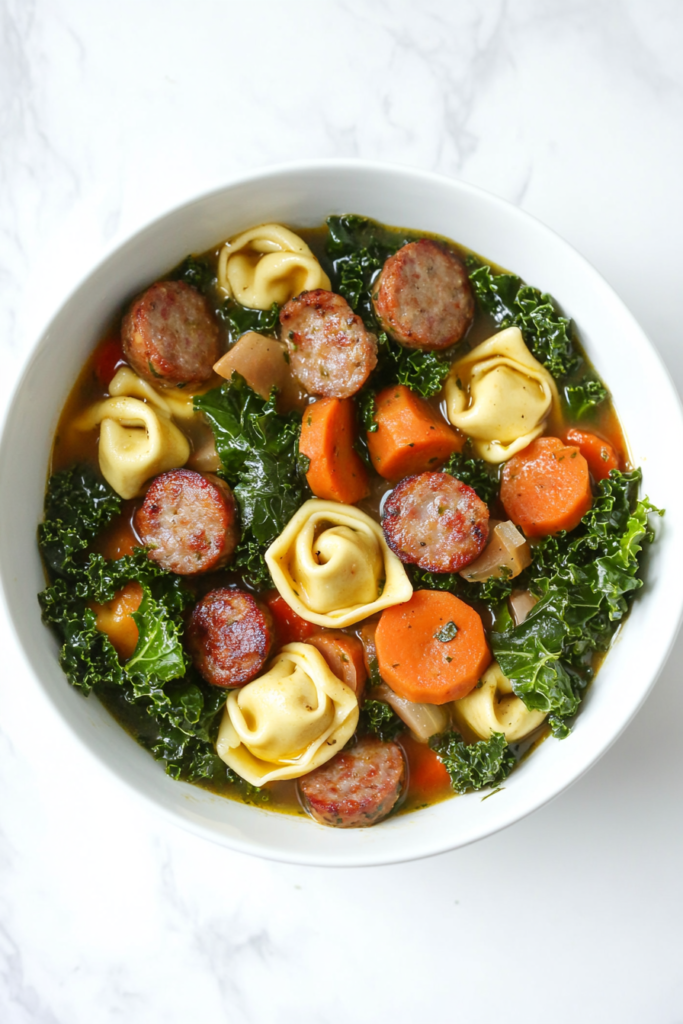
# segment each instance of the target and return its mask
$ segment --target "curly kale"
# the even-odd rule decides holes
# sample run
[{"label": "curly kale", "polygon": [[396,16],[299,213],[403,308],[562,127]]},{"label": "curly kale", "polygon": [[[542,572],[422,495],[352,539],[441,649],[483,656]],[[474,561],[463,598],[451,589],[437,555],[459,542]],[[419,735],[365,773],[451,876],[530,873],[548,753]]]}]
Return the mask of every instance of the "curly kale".
[{"label": "curly kale", "polygon": [[497,469],[491,466],[483,460],[460,453],[453,453],[442,470],[454,476],[459,480],[471,487],[485,504],[490,505],[499,494],[500,486]]},{"label": "curly kale", "polygon": [[374,699],[369,699],[364,702],[360,715],[360,726],[361,730],[375,735],[384,742],[391,742],[396,739],[399,733],[405,730],[405,725],[386,702]]},{"label": "curly kale", "polygon": [[228,299],[218,308],[217,313],[228,328],[231,341],[235,341],[242,335],[249,331],[253,331],[263,334],[274,334],[278,325],[280,308],[275,302],[268,311],[253,309],[241,305],[232,299]]},{"label": "curly kale", "polygon": [[170,275],[171,280],[181,280],[205,295],[210,292],[216,282],[216,274],[210,265],[206,260],[190,255],[183,260]]},{"label": "curly kale", "polygon": [[654,538],[648,519],[649,512],[663,514],[646,499],[635,500],[641,471],[626,473],[611,471],[609,479],[600,482],[598,496],[576,530],[546,538],[535,547],[533,564],[528,571],[528,586],[540,598],[523,623],[514,628],[490,634],[493,652],[504,674],[512,681],[514,691],[529,708],[549,713],[552,731],[561,738],[569,734],[568,721],[576,712],[591,674],[590,662],[593,652],[607,650],[614,632],[627,613],[633,593],[643,585],[638,575],[641,546]]},{"label": "curly kale", "polygon": [[506,779],[515,765],[516,760],[502,733],[493,733],[488,740],[483,740],[466,745],[458,733],[452,731],[430,739],[430,745],[450,775],[453,788],[459,794],[472,790],[480,790],[486,787],[498,785]]},{"label": "curly kale", "polygon": [[262,555],[310,493],[305,478],[305,466],[301,461],[299,450],[301,418],[299,413],[278,414],[274,394],[266,401],[253,391],[239,375],[234,375],[231,381],[194,399],[194,407],[205,415],[213,431],[221,464],[221,473],[233,489],[241,514],[242,538],[236,553],[235,564],[247,580],[257,587],[269,585],[270,577]]},{"label": "curly kale", "polygon": [[[145,549],[137,548],[133,554],[114,561],[85,550],[120,509],[120,501],[108,485],[89,470],[80,467],[54,475],[49,482],[45,507],[45,520],[39,530],[39,543],[54,580],[39,596],[44,622],[54,629],[61,643],[60,663],[70,683],[84,693],[115,693],[127,703],[139,707],[150,717],[150,748],[154,756],[165,759],[167,771],[176,777],[204,778],[214,755],[211,733],[226,696],[203,681],[187,663],[181,640],[184,608],[195,598],[180,579],[148,559]],[[131,657],[122,662],[107,635],[97,629],[97,616],[91,605],[109,602],[130,581],[137,581],[142,591],[140,606],[132,615],[138,630],[138,642]]]},{"label": "curly kale", "polygon": [[526,343],[537,359],[557,378],[568,375],[579,365],[579,358],[572,343],[571,321],[557,312],[552,297],[531,286],[523,285],[517,276],[506,274],[495,275],[488,265],[476,267],[470,274],[470,281],[480,307],[488,313],[500,328],[515,326],[519,327]]},{"label": "curly kale", "polygon": [[570,414],[575,419],[579,420],[585,418],[593,409],[604,401],[608,394],[607,390],[599,380],[584,378],[579,384],[566,386],[564,390],[566,399]]}]

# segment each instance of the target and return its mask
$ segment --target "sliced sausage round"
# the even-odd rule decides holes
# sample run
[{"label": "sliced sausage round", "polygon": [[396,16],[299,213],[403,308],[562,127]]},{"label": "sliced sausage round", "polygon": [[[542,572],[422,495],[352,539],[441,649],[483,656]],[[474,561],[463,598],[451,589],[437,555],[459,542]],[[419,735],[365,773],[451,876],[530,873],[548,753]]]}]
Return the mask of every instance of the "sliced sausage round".
[{"label": "sliced sausage round", "polygon": [[187,469],[175,469],[157,476],[149,487],[142,505],[135,515],[135,527],[144,545],[150,547],[149,558],[159,563],[163,568],[180,575],[195,575],[220,568],[228,562],[239,540],[236,502],[228,485],[212,474],[203,474]]},{"label": "sliced sausage round", "polygon": [[213,365],[219,358],[219,330],[206,300],[198,291],[182,281],[162,281],[154,284],[135,300],[122,323],[122,343],[125,356],[138,375],[155,383],[169,386],[203,382],[211,377]]},{"label": "sliced sausage round", "polygon": [[383,742],[371,735],[359,739],[355,746],[342,750],[325,764],[299,779],[298,786],[303,805],[315,820],[328,825],[345,828],[373,825],[387,816],[394,807],[401,793],[406,771],[402,750],[397,744]]},{"label": "sliced sausage round", "polygon": [[428,350],[442,349],[461,341],[473,320],[475,309],[474,299],[465,266],[459,257],[430,239],[421,239],[405,245],[386,261],[373,290],[373,300],[375,311],[386,331],[404,346]]},{"label": "sliced sausage round", "polygon": [[456,572],[476,559],[487,543],[489,510],[472,488],[447,473],[426,472],[403,479],[392,492],[384,505],[382,524],[388,544],[403,562],[414,564],[428,572]]},{"label": "sliced sausage round", "polygon": [[310,394],[322,397],[346,398],[355,394],[362,386],[377,363],[377,342],[375,336],[367,330],[360,317],[356,315],[343,297],[328,291],[320,289],[303,293],[285,304],[280,312],[281,338],[287,343],[291,371]]},{"label": "sliced sausage round", "polygon": [[185,634],[185,643],[197,670],[209,684],[221,687],[234,687],[247,683],[259,674],[269,656],[274,636],[271,616],[267,609],[246,592],[229,588],[217,588],[204,596],[193,609]]}]

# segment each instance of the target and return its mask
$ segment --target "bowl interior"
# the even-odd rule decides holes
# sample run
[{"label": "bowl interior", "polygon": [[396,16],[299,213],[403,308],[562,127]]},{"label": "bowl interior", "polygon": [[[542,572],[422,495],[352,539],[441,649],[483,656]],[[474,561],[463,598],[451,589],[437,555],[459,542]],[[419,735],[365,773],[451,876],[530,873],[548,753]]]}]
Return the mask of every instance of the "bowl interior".
[{"label": "bowl interior", "polygon": [[[676,634],[683,597],[676,577],[683,553],[680,474],[672,473],[669,452],[683,448],[683,421],[678,397],[660,360],[625,307],[589,264],[547,228],[503,201],[458,182],[415,171],[364,164],[330,163],[276,169],[256,175],[182,206],[140,231],[104,260],[68,298],[35,347],[9,409],[0,450],[3,508],[0,520],[0,572],[10,617],[38,685],[80,742],[124,783],[185,827],[237,849],[303,864],[354,865],[400,861],[458,847],[506,826],[544,803],[581,775],[610,745],[638,708],[658,674]],[[85,700],[67,684],[57,662],[58,644],[41,622],[36,594],[45,584],[36,544],[36,528],[41,518],[48,458],[59,412],[86,357],[114,312],[128,299],[191,252],[200,252],[253,224],[277,220],[295,226],[318,226],[329,213],[362,213],[386,223],[446,235],[521,275],[526,281],[552,293],[576,323],[587,351],[611,390],[636,464],[644,468],[644,490],[667,513],[648,559],[646,585],[638,594],[631,615],[586,699],[570,739],[546,742],[515,771],[492,800],[473,793],[360,831],[327,829],[303,818],[273,813],[227,800],[171,779],[114,721],[94,698]]]}]

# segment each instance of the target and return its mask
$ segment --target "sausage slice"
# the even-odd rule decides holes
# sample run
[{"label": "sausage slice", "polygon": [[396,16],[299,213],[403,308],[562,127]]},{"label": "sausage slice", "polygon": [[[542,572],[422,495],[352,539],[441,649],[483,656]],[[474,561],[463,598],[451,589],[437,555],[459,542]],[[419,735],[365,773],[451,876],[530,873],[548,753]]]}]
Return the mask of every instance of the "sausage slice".
[{"label": "sausage slice", "polygon": [[377,363],[377,339],[367,330],[360,317],[356,315],[343,297],[328,291],[318,289],[303,293],[285,304],[280,312],[281,338],[287,343],[291,371],[310,394],[322,397],[347,398],[356,393],[362,386]]},{"label": "sausage slice", "polygon": [[180,575],[195,575],[220,568],[230,559],[239,540],[236,502],[228,485],[212,474],[203,474],[187,469],[175,469],[157,476],[149,487],[142,505],[135,515],[135,527],[144,545],[151,547],[148,557],[159,563],[163,568]]},{"label": "sausage slice", "polygon": [[299,779],[298,786],[303,805],[313,818],[323,824],[344,828],[368,826],[377,823],[389,814],[399,798],[406,773],[404,758],[400,747],[394,743],[385,743],[373,736],[366,736],[359,739],[355,746],[341,751],[325,764]]},{"label": "sausage slice", "polygon": [[461,341],[474,318],[475,304],[466,268],[458,256],[430,239],[421,239],[405,245],[386,261],[373,291],[373,301],[376,314],[387,332],[404,346],[426,350],[442,349]]},{"label": "sausage slice", "polygon": [[208,593],[193,609],[185,634],[185,643],[196,668],[207,682],[218,687],[235,687],[248,682],[259,674],[269,655],[273,642],[272,618],[267,609],[246,592],[229,588],[218,588]]},{"label": "sausage slice", "polygon": [[488,539],[489,510],[472,488],[447,473],[427,472],[403,479],[392,492],[384,505],[382,524],[388,544],[403,562],[417,565],[426,571],[439,572],[456,572],[476,559],[484,548]]},{"label": "sausage slice", "polygon": [[211,378],[213,365],[219,357],[219,330],[206,300],[198,291],[182,281],[162,281],[154,284],[135,300],[122,323],[122,343],[125,356],[138,375],[152,382],[169,386],[201,382]]}]

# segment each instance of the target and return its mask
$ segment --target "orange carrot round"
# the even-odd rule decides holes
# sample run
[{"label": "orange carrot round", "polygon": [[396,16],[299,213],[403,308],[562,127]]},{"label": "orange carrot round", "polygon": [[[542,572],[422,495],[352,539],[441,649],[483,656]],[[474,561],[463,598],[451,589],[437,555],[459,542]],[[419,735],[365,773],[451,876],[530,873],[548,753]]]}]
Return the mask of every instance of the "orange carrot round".
[{"label": "orange carrot round", "polygon": [[369,494],[368,476],[365,466],[353,447],[356,434],[354,408],[352,399],[324,398],[311,403],[303,412],[300,451],[310,459],[307,479],[313,494],[320,498],[353,504]]},{"label": "orange carrot round", "polygon": [[593,478],[597,481],[607,478],[611,470],[620,468],[619,459],[612,445],[595,434],[575,428],[570,428],[565,434],[566,443],[578,447],[581,453],[586,460]]},{"label": "orange carrot round", "polygon": [[573,530],[591,506],[592,500],[588,463],[576,445],[566,445],[557,437],[540,437],[508,461],[503,468],[500,498],[509,518],[530,537],[542,537],[564,530]]},{"label": "orange carrot round", "polygon": [[394,480],[435,468],[455,452],[461,450],[464,444],[464,438],[442,419],[436,410],[405,385],[396,385],[380,391],[376,397],[376,411],[375,420],[379,429],[367,434],[368,447],[374,468],[384,478]]},{"label": "orange carrot round", "polygon": [[472,690],[491,661],[481,617],[471,607],[448,592],[423,590],[414,592],[408,603],[393,606],[383,612],[375,636],[378,663],[381,676],[396,693],[410,701],[441,704],[464,697]]},{"label": "orange carrot round", "polygon": [[367,677],[363,653],[363,645],[359,639],[336,630],[318,633],[308,638],[306,642],[314,646],[321,653],[332,672],[355,692],[357,697],[361,698]]},{"label": "orange carrot round", "polygon": [[137,626],[131,614],[138,610],[143,596],[142,586],[136,581],[130,581],[121,590],[117,592],[112,600],[104,604],[92,602],[90,606],[96,615],[96,628],[108,636],[121,659],[127,660],[131,657],[137,645],[139,635]]}]

